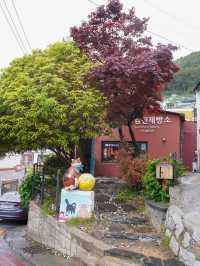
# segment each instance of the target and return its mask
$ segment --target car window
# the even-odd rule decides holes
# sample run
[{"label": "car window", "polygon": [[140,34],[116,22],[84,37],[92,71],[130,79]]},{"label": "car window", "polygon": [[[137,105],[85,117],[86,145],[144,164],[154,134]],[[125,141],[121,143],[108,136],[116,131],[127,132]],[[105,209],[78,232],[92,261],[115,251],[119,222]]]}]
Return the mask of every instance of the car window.
[{"label": "car window", "polygon": [[8,192],[6,193],[1,196],[0,197],[0,201],[4,201],[15,202],[20,202],[20,196],[18,192]]}]

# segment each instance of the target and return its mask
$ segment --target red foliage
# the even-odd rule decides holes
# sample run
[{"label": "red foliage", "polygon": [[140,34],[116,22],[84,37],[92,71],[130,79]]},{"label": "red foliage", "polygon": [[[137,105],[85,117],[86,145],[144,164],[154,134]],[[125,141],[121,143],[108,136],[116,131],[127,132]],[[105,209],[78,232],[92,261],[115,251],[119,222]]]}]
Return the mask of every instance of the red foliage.
[{"label": "red foliage", "polygon": [[146,170],[147,164],[147,160],[143,158],[144,159],[137,158],[133,159],[132,157],[132,153],[130,149],[128,149],[127,144],[126,146],[124,143],[123,148],[121,148],[119,152],[118,157],[119,162],[122,173],[123,174],[122,177],[127,183],[130,186],[136,187],[136,188],[140,186],[142,182],[142,178],[144,175]]}]

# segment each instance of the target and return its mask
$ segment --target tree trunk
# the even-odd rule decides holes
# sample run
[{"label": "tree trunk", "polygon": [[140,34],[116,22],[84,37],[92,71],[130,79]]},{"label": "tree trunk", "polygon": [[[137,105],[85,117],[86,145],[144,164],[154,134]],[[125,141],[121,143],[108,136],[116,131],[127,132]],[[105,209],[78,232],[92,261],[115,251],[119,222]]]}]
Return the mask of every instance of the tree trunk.
[{"label": "tree trunk", "polygon": [[131,137],[132,143],[132,147],[133,145],[134,151],[133,156],[136,157],[138,156],[140,152],[137,142],[135,138],[134,132],[131,125],[131,122],[127,124],[129,131],[129,133]]},{"label": "tree trunk", "polygon": [[121,144],[122,142],[123,144],[124,138],[122,128],[123,127],[119,127],[118,130]]}]

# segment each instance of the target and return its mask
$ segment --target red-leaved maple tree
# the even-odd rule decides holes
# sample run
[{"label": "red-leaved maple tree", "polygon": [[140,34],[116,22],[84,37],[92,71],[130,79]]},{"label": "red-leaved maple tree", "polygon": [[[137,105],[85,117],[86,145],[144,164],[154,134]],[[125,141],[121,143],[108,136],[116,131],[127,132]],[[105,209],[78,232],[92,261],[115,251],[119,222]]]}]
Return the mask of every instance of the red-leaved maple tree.
[{"label": "red-leaved maple tree", "polygon": [[129,129],[130,134],[135,151],[137,152],[137,146],[132,125],[135,118],[141,118],[146,109],[159,109],[162,98],[161,94],[165,87],[165,84],[173,78],[173,74],[178,71],[178,67],[172,61],[173,57],[172,52],[176,47],[169,45],[165,45],[159,44],[155,46],[153,45],[150,37],[144,34],[147,28],[148,19],[145,18],[141,19],[136,16],[134,7],[127,12],[123,11],[123,4],[118,0],[110,0],[107,5],[100,6],[88,16],[88,20],[83,22],[80,27],[73,27],[71,30],[71,35],[77,46],[96,63],[88,78],[88,82],[103,92],[109,101],[108,114],[109,121],[118,127],[121,140],[123,139],[122,125],[127,125]]}]

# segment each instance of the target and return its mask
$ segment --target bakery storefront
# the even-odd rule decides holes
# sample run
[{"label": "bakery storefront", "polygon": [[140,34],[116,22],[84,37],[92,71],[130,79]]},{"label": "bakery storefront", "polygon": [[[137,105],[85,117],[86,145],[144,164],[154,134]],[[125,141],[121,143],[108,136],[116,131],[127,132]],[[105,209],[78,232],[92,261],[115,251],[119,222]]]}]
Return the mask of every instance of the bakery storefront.
[{"label": "bakery storefront", "polygon": [[[187,161],[188,165],[186,165],[189,169],[192,162],[192,157],[196,148],[195,138],[192,134],[188,135],[190,139],[184,139],[184,130],[186,126],[190,132],[190,128],[194,129],[195,125],[195,122],[186,125],[187,121],[185,121],[184,116],[177,113],[165,111],[161,111],[154,113],[149,113],[144,115],[143,119],[135,119],[133,126],[135,136],[141,151],[141,155],[147,155],[148,159],[152,159],[163,158],[175,152],[177,160],[181,160],[187,157]],[[120,176],[120,170],[116,159],[120,144],[118,130],[114,129],[111,136],[100,136],[96,138],[94,150],[95,166],[95,176]],[[183,155],[185,145],[183,143],[189,141],[192,143],[190,147],[188,153],[191,158]],[[123,131],[125,139],[129,142],[131,142],[131,140],[128,129],[125,125]],[[196,132],[193,129],[192,132]]]}]

